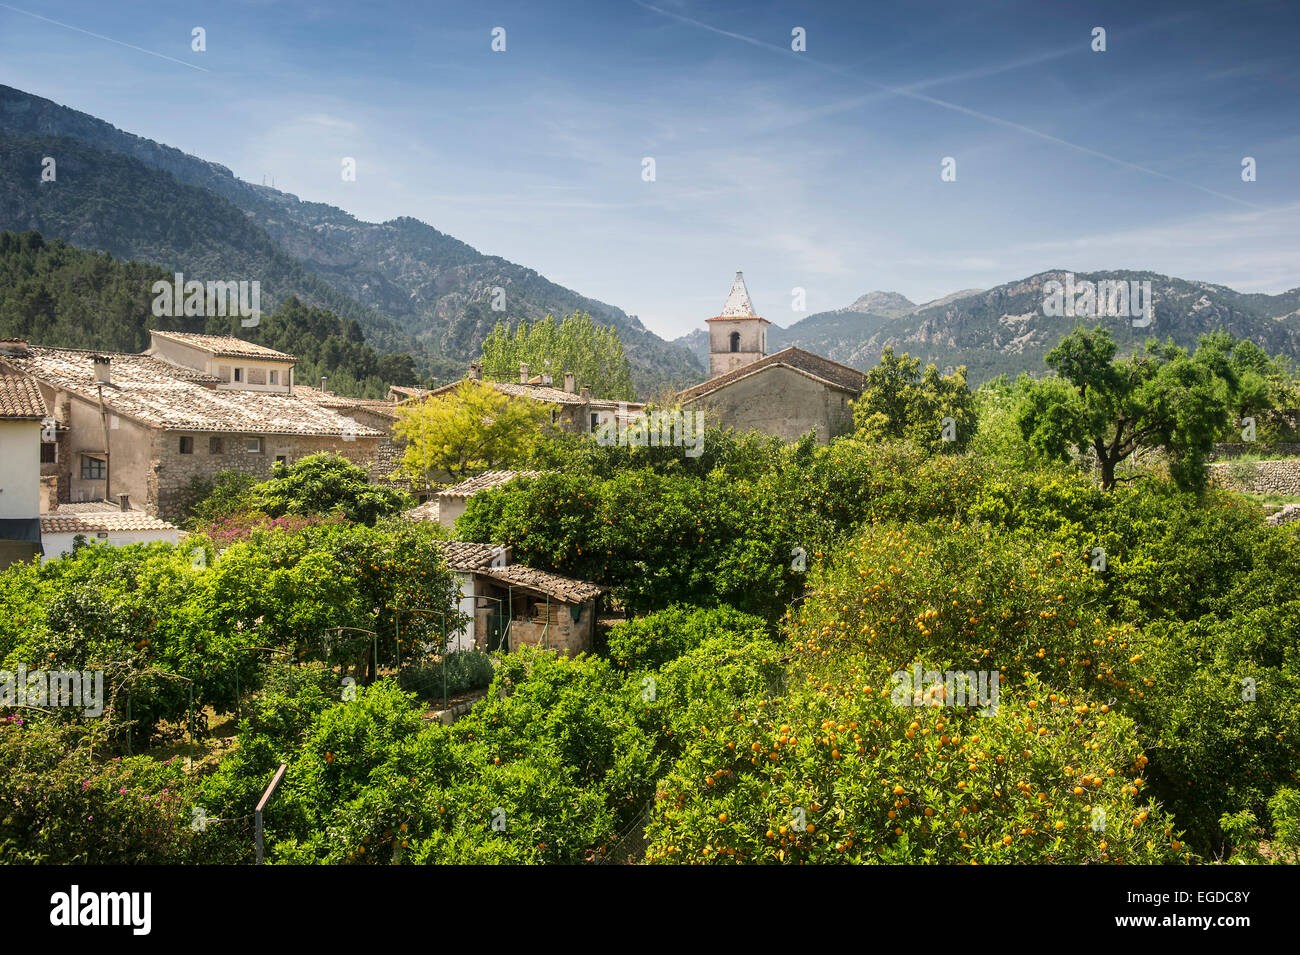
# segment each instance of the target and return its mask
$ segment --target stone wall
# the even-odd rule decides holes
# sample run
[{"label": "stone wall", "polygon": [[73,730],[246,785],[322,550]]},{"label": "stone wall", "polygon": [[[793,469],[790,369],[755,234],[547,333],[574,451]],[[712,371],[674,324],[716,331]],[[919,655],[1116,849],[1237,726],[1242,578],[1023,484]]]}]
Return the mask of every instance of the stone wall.
[{"label": "stone wall", "polygon": [[[260,480],[268,478],[277,457],[284,456],[288,464],[315,453],[334,452],[363,467],[371,464],[377,452],[378,437],[359,437],[347,441],[339,436],[261,435],[191,433],[173,431],[155,432],[153,476],[147,493],[132,493],[132,502],[165,519],[177,518],[189,502],[189,488],[194,477],[209,481],[220,471],[233,471],[251,475]],[[262,437],[262,451],[247,452],[245,442],[250,437]],[[181,454],[180,438],[184,435],[193,439],[193,453]],[[220,442],[220,449],[214,449],[210,439],[216,437]]]},{"label": "stone wall", "polygon": [[732,382],[691,404],[692,409],[704,410],[706,426],[718,424],[744,432],[754,429],[792,442],[810,430],[816,430],[818,443],[827,444],[830,438],[851,432],[853,428],[853,410],[849,403],[854,396],[848,392],[829,387],[793,370],[778,366],[770,366],[758,373]]},{"label": "stone wall", "polygon": [[1300,458],[1240,462],[1227,461],[1210,464],[1210,483],[1215,486],[1245,492],[1261,494],[1300,495]]}]

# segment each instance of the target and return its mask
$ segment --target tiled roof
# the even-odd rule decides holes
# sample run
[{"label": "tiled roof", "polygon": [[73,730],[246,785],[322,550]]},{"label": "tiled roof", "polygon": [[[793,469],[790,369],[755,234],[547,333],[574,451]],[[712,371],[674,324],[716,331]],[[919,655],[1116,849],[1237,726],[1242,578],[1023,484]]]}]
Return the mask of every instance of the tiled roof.
[{"label": "tiled roof", "polygon": [[697,399],[748,376],[776,366],[789,368],[846,391],[859,395],[866,384],[866,374],[861,371],[795,347],[790,347],[781,351],[704,382],[678,393],[676,397],[683,402]]},{"label": "tiled roof", "polygon": [[410,520],[420,522],[439,523],[440,506],[437,498],[433,498],[406,511],[403,516]]},{"label": "tiled roof", "polygon": [[0,368],[0,419],[42,419],[47,415],[48,411],[35,381],[26,375],[8,372]]},{"label": "tiled roof", "polygon": [[[112,412],[166,430],[255,434],[376,437],[383,433],[356,423],[312,401],[295,396],[264,392],[216,389],[217,378],[142,355],[111,354],[111,384],[102,388],[104,404]],[[43,382],[97,402],[100,390],[94,376],[90,351],[33,347],[27,357],[6,356],[1,360]]]},{"label": "tiled roof", "polygon": [[83,534],[104,532],[113,533],[147,531],[180,531],[176,526],[151,515],[137,511],[123,511],[116,509],[73,511],[84,505],[66,505],[56,513],[42,515],[40,519],[42,534]]},{"label": "tiled roof", "polygon": [[572,604],[578,604],[594,598],[603,592],[605,588],[591,582],[581,581],[534,569],[521,564],[511,564],[497,568],[489,566],[478,571],[485,576],[509,585],[532,590]]},{"label": "tiled roof", "polygon": [[[523,397],[547,403],[576,406],[589,404],[595,410],[607,410],[616,408],[620,402],[615,400],[590,397],[585,399],[578,393],[567,392],[560,388],[537,384],[520,384],[516,382],[505,382],[481,380],[480,383],[486,385],[503,394],[513,397]],[[392,387],[389,392],[403,395],[407,398],[416,398],[430,396],[441,396],[450,393],[462,383],[456,382],[431,391],[419,389]],[[635,402],[626,402],[630,410],[638,410],[645,405]]]},{"label": "tiled roof", "polygon": [[498,486],[520,476],[527,477],[538,477],[541,472],[529,470],[518,471],[514,470],[492,470],[476,476],[439,492],[439,496],[458,497],[468,497],[479,491]]},{"label": "tiled roof", "polygon": [[296,362],[297,358],[291,355],[234,337],[154,330],[151,334],[157,337],[175,341],[208,352],[217,357],[247,358],[291,362]]},{"label": "tiled roof", "polygon": [[320,405],[338,410],[351,409],[358,409],[396,420],[395,405],[393,401],[386,399],[362,399],[332,394],[313,387],[296,384],[292,387],[294,396],[313,401]]},{"label": "tiled roof", "polygon": [[436,546],[442,551],[448,567],[454,570],[471,571],[486,568],[502,549],[495,545],[453,541],[436,541]]}]

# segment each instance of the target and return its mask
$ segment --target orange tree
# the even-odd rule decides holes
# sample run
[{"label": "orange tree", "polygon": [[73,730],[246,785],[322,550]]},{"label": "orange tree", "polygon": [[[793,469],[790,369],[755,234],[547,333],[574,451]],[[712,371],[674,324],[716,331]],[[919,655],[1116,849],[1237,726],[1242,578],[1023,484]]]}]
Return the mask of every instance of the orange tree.
[{"label": "orange tree", "polygon": [[1169,813],[1144,801],[1143,757],[1130,721],[1104,705],[1054,692],[1033,677],[1001,696],[996,716],[982,717],[964,709],[896,706],[888,682],[821,681],[804,672],[786,695],[773,699],[747,699],[731,716],[699,727],[671,772],[660,783],[649,833],[648,861],[660,863],[1165,863],[1191,859]]}]

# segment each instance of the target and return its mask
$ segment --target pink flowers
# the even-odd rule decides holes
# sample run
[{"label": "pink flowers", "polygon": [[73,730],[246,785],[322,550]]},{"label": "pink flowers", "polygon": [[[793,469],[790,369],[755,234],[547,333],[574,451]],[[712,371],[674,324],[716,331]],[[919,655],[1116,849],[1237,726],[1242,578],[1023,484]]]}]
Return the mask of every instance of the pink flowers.
[{"label": "pink flowers", "polygon": [[326,517],[291,515],[273,518],[259,512],[250,512],[219,520],[199,529],[199,533],[207,535],[220,550],[232,544],[250,539],[257,531],[282,531],[288,534],[295,534],[308,527],[329,523],[339,523],[342,519],[336,515]]}]

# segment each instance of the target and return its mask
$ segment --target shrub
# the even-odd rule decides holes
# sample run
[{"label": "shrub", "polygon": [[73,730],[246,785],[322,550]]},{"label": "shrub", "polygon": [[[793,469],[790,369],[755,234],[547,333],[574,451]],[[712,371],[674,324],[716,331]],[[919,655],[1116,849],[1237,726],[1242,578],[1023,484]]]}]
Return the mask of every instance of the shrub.
[{"label": "shrub", "polygon": [[611,629],[608,639],[608,653],[615,666],[625,671],[637,669],[656,669],[712,638],[725,637],[734,642],[743,643],[768,637],[768,628],[762,619],[724,606],[713,608],[696,608],[685,605],[675,605],[670,608],[624,622]]}]

